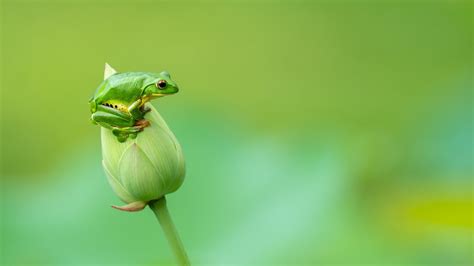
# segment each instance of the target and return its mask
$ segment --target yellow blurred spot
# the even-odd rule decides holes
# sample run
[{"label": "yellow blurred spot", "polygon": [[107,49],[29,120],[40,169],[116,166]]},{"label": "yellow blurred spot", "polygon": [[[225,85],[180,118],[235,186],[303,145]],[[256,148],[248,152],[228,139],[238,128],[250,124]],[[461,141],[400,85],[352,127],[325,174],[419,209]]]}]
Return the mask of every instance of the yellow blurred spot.
[{"label": "yellow blurred spot", "polygon": [[466,199],[436,198],[432,199],[419,199],[408,202],[402,206],[401,211],[407,222],[411,224],[416,224],[435,225],[453,227],[473,228],[473,204],[472,200]]}]

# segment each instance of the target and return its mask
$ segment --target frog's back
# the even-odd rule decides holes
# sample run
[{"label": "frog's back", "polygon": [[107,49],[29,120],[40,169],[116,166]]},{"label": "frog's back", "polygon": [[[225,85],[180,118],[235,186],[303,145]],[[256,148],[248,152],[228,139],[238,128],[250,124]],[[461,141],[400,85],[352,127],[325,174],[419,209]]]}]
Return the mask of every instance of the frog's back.
[{"label": "frog's back", "polygon": [[124,73],[118,73],[111,76],[107,79],[102,82],[97,89],[94,97],[97,102],[104,102],[108,100],[115,99],[120,99],[128,103],[132,102],[142,95],[142,93],[146,86],[152,82],[156,76],[156,74],[145,72],[126,72]]}]

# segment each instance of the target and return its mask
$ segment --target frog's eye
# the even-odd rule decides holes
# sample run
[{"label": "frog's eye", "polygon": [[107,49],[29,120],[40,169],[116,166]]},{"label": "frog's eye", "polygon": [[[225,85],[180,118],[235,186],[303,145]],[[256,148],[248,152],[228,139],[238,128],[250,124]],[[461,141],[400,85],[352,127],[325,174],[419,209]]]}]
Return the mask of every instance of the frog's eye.
[{"label": "frog's eye", "polygon": [[164,89],[166,87],[167,83],[165,80],[161,80],[157,82],[156,85],[159,89]]}]

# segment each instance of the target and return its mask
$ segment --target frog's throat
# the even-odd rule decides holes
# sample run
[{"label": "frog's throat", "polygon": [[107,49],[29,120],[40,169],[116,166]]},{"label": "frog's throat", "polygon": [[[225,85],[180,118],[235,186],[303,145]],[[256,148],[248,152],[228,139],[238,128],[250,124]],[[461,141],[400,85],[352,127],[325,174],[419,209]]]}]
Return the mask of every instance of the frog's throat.
[{"label": "frog's throat", "polygon": [[144,105],[151,100],[154,99],[166,96],[168,94],[153,94],[151,95],[142,97],[140,107]]},{"label": "frog's throat", "polygon": [[145,103],[153,99],[154,99],[166,96],[168,94],[163,94],[155,93],[157,94],[153,94],[142,97],[142,103]]},{"label": "frog's throat", "polygon": [[151,97],[152,99],[157,98],[163,97],[168,95],[170,94],[167,94],[155,93],[151,95]]}]

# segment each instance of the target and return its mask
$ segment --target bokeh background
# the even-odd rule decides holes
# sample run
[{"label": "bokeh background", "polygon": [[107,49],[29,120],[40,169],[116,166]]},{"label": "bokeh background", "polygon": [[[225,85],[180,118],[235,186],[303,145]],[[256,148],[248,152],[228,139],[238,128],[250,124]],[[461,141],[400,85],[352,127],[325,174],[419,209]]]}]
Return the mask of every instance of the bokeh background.
[{"label": "bokeh background", "polygon": [[168,197],[169,207],[192,262],[204,265],[297,265],[473,265],[473,5],[471,1],[151,1],[20,1],[4,0],[1,5],[1,264],[74,265],[98,264],[151,265],[173,263],[173,258],[152,212],[124,213],[108,207],[120,203],[110,188],[101,167],[99,127],[91,124],[87,101],[101,81],[105,61],[120,71],[169,71],[181,89],[180,94],[153,102],[182,144],[187,161],[187,177],[182,188]]}]

